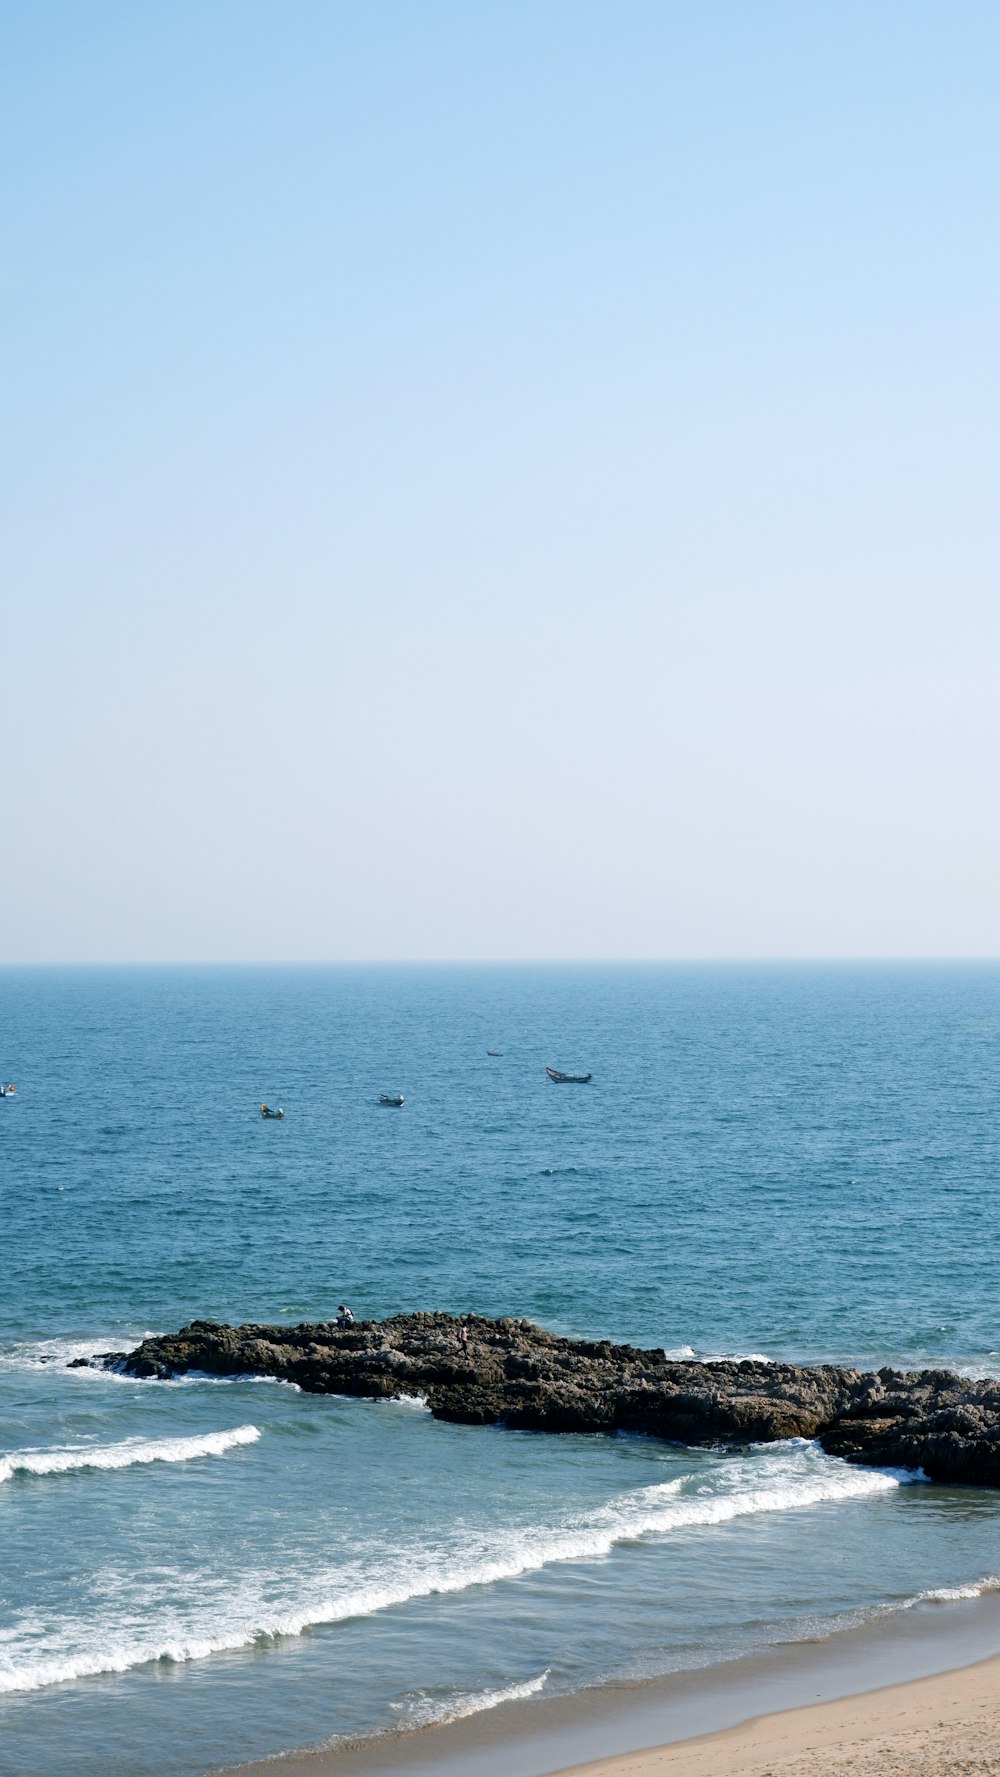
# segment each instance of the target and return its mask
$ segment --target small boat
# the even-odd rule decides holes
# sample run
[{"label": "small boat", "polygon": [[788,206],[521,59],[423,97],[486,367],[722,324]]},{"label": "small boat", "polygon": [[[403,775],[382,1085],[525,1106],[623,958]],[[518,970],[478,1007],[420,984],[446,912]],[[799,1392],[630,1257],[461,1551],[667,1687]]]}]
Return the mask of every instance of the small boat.
[{"label": "small boat", "polygon": [[397,1108],[401,1108],[404,1103],[404,1094],[392,1094],[380,1093],[378,1096],[378,1103],[383,1106]]},{"label": "small boat", "polygon": [[503,1057],[503,1052],[489,1047],[486,1052],[488,1057],[499,1058]]},{"label": "small boat", "polygon": [[16,1086],[12,1081],[4,1085],[0,1085],[0,1097],[16,1096]]},{"label": "small boat", "polygon": [[265,1103],[261,1101],[260,1108],[260,1114],[262,1118],[269,1119],[283,1119],[285,1115],[283,1108],[280,1107],[272,1109]]},{"label": "small boat", "polygon": [[586,1084],[591,1082],[593,1074],[589,1073],[583,1075],[566,1073],[547,1066],[545,1070],[550,1080],[556,1083],[569,1083]]}]

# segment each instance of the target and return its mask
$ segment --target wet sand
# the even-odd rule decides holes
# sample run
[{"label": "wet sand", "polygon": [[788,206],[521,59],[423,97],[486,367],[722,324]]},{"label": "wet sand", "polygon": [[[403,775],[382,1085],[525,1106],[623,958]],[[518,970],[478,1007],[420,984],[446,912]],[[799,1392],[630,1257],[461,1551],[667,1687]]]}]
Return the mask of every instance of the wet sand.
[{"label": "wet sand", "polygon": [[1000,1777],[1000,1596],[992,1592],[975,1599],[929,1604],[830,1637],[773,1648],[761,1656],[645,1682],[604,1686],[568,1695],[513,1702],[440,1726],[292,1753],[240,1767],[240,1777],[776,1777]]},{"label": "wet sand", "polygon": [[565,1768],[559,1777],[996,1777],[1000,1770],[1000,1657],[970,1667],[849,1698],[761,1717],[718,1734]]}]

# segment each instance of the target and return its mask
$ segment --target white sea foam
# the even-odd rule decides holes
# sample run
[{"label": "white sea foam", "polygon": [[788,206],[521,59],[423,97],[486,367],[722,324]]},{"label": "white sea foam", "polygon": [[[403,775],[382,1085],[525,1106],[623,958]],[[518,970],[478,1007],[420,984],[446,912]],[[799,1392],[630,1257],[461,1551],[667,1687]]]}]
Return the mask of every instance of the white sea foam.
[{"label": "white sea foam", "polygon": [[912,1603],[940,1603],[969,1600],[991,1593],[1000,1592],[1000,1576],[990,1575],[977,1581],[957,1586],[937,1588],[920,1593]]},{"label": "white sea foam", "polygon": [[42,1372],[57,1376],[65,1374],[74,1381],[96,1381],[153,1389],[214,1386],[226,1387],[236,1384],[256,1384],[301,1392],[298,1384],[286,1378],[249,1373],[221,1376],[195,1370],[167,1378],[139,1378],[92,1362],[87,1365],[74,1365],[74,1361],[83,1358],[92,1360],[101,1352],[133,1350],[145,1339],[154,1336],[149,1329],[96,1335],[86,1339],[57,1338],[16,1342],[0,1352],[0,1372]]},{"label": "white sea foam", "polygon": [[[117,1580],[106,1587],[107,1631],[94,1635],[94,1622],[67,1623],[43,1649],[29,1632],[0,1645],[0,1692],[21,1691],[159,1660],[187,1661],[375,1613],[421,1598],[506,1582],[554,1563],[601,1560],[620,1543],[719,1526],[753,1514],[806,1510],[828,1503],[872,1500],[916,1477],[849,1468],[802,1441],[720,1463],[708,1477],[702,1469],[619,1495],[606,1503],[544,1523],[461,1531],[449,1548],[363,1551],[337,1568],[318,1572],[249,1575],[235,1585],[228,1574],[178,1608],[175,1593],[158,1600],[148,1581],[129,1608]],[[209,1440],[164,1440],[175,1447]],[[480,1698],[468,1707],[487,1707]]]},{"label": "white sea foam", "polygon": [[155,1387],[181,1388],[186,1387],[229,1387],[237,1385],[256,1385],[288,1389],[297,1393],[303,1392],[298,1384],[287,1378],[246,1372],[227,1375],[219,1375],[197,1370],[191,1370],[182,1374],[163,1378],[149,1378]]},{"label": "white sea foam", "polygon": [[[130,1349],[148,1335],[140,1331],[135,1334],[113,1334],[82,1339],[58,1337],[48,1339],[19,1341],[0,1351],[0,1369],[19,1372],[44,1371],[59,1373],[77,1358],[92,1358],[98,1350]],[[72,1375],[118,1378],[116,1373],[97,1369],[90,1370],[82,1366]]]},{"label": "white sea foam", "polygon": [[701,1361],[708,1364],[737,1363],[745,1361],[766,1365],[771,1365],[778,1361],[769,1355],[754,1351],[734,1351],[722,1353],[706,1353],[701,1355]]},{"label": "white sea foam", "polygon": [[537,1694],[544,1688],[549,1676],[549,1668],[533,1679],[506,1687],[473,1693],[459,1693],[447,1698],[435,1698],[425,1693],[419,1693],[400,1707],[403,1713],[402,1726],[408,1729],[435,1726],[491,1710],[506,1702],[522,1700]]},{"label": "white sea foam", "polygon": [[771,1364],[777,1361],[772,1357],[759,1352],[730,1351],[721,1353],[699,1350],[688,1344],[674,1348],[664,1348],[664,1356],[670,1361],[686,1361],[691,1360],[706,1364],[737,1363],[743,1361],[749,1361],[764,1364]]},{"label": "white sea foam", "polygon": [[764,1513],[800,1510],[821,1504],[865,1499],[889,1492],[917,1478],[914,1474],[844,1468],[833,1472],[823,1472],[808,1478],[789,1477],[781,1483],[768,1487],[745,1487],[719,1493],[700,1488],[695,1493],[685,1492],[683,1481],[655,1484],[639,1491],[627,1504],[607,1508],[609,1528],[617,1529],[615,1540],[725,1523],[737,1518]]},{"label": "white sea foam", "polygon": [[17,1450],[0,1457],[0,1484],[18,1475],[50,1476],[80,1469],[114,1470],[158,1462],[181,1462],[200,1457],[221,1455],[234,1447],[255,1442],[262,1435],[255,1425],[244,1425],[230,1429],[196,1436],[154,1439],[134,1438],[115,1444],[101,1445],[97,1444],[45,1450]]},{"label": "white sea foam", "polygon": [[93,1335],[85,1339],[64,1337],[18,1341],[0,1350],[0,1379],[6,1373],[44,1373],[50,1377],[86,1383],[101,1383],[131,1387],[142,1386],[137,1379],[92,1362],[85,1365],[75,1365],[74,1361],[83,1358],[91,1360],[100,1352],[132,1350],[150,1335],[149,1329]]}]

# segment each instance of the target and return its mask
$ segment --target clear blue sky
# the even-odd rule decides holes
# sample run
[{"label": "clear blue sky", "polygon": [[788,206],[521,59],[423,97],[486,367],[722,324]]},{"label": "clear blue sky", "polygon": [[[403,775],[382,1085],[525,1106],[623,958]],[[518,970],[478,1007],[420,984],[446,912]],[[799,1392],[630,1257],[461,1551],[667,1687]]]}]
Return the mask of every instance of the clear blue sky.
[{"label": "clear blue sky", "polygon": [[997,460],[1000,425],[1000,11],[992,4],[625,0],[170,0],[8,0],[0,17],[0,126],[3,155],[0,956],[7,960],[1000,954]]}]

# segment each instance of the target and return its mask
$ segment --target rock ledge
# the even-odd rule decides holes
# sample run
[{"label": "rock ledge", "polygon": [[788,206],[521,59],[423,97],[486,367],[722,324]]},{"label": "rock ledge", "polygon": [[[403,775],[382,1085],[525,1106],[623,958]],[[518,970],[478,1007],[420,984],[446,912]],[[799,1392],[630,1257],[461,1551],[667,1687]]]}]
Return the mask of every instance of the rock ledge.
[{"label": "rock ledge", "polygon": [[634,1432],[691,1445],[734,1445],[801,1437],[817,1439],[827,1452],[861,1465],[921,1468],[932,1481],[1000,1487],[1000,1381],[970,1381],[940,1370],[867,1372],[832,1366],[805,1367],[748,1360],[711,1362],[669,1360],[661,1350],[558,1337],[524,1320],[468,1318],[468,1351],[459,1346],[460,1319],[440,1313],[415,1313],[340,1327],[333,1323],[227,1326],[198,1319],[174,1334],[148,1338],[132,1353],[103,1353],[98,1361],[132,1376],[168,1379],[194,1370],[216,1375],[268,1375],[294,1382],[308,1392],[384,1398],[421,1394],[437,1418],[464,1424],[497,1424],[533,1431],[592,1433]]}]

